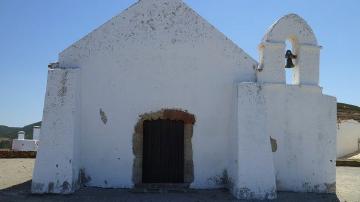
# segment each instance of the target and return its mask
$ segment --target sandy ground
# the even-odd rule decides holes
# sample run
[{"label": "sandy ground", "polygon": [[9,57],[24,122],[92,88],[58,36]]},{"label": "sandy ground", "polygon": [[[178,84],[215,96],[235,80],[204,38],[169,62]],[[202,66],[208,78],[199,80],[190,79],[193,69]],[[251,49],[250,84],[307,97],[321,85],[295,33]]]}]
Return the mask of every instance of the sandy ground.
[{"label": "sandy ground", "polygon": [[0,159],[0,190],[31,180],[32,178],[33,169],[35,160],[33,159]]},{"label": "sandy ground", "polygon": [[352,201],[356,202],[360,202],[360,167],[337,167],[337,194],[339,198],[341,201],[345,201],[352,202]]},{"label": "sandy ground", "polygon": [[[34,159],[0,159],[0,202],[25,201],[91,201],[167,201],[184,201],[188,202],[195,201],[237,201],[234,197],[225,190],[191,190],[185,193],[181,192],[153,193],[138,193],[128,189],[110,189],[84,188],[71,195],[33,195],[29,192],[31,181],[32,172],[34,164]],[[360,168],[350,167],[337,167],[337,195],[321,194],[295,193],[287,192],[278,192],[278,200],[273,200],[273,202],[301,202],[305,201],[322,202],[337,201],[346,202],[360,202]]]}]

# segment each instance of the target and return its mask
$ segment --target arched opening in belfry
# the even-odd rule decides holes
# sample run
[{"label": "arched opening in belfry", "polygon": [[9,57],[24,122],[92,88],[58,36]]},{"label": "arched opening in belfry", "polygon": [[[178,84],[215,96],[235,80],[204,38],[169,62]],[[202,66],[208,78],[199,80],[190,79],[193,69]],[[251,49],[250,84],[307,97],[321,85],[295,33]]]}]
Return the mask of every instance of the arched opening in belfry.
[{"label": "arched opening in belfry", "polygon": [[289,39],[288,38],[285,42],[285,51],[284,55],[285,63],[285,73],[286,83],[287,85],[291,85],[295,84],[295,78],[294,80],[295,75],[295,71],[294,70],[296,63],[295,64],[296,55],[295,53],[296,51],[294,46],[295,40]]}]

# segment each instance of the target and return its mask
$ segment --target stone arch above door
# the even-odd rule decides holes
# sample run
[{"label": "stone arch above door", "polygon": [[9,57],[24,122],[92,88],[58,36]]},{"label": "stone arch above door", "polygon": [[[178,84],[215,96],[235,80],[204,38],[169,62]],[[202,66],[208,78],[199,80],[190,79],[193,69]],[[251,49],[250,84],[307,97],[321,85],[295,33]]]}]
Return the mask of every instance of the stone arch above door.
[{"label": "stone arch above door", "polygon": [[139,119],[135,126],[134,130],[133,139],[133,152],[134,156],[132,180],[135,185],[142,184],[142,171],[143,149],[143,125],[144,121],[149,120],[153,120],[162,119],[169,120],[184,121],[184,182],[189,184],[194,181],[193,161],[192,142],[193,130],[193,126],[196,120],[194,115],[189,113],[186,111],[178,109],[163,109],[155,112],[145,113],[139,116]]}]

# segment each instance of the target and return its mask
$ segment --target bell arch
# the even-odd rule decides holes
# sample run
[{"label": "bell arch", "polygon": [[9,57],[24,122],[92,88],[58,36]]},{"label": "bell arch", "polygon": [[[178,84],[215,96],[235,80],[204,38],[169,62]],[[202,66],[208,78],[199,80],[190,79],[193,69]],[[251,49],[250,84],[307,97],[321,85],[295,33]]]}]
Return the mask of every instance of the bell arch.
[{"label": "bell arch", "polygon": [[286,41],[290,41],[293,48],[293,52],[296,57],[293,61],[295,65],[294,69],[293,84],[302,85],[319,85],[319,67],[320,51],[321,47],[318,45],[316,37],[313,31],[306,21],[296,14],[290,14],[281,18],[272,25],[268,30],[259,46],[260,58],[260,63],[258,69],[257,76],[258,82],[265,83],[279,83],[286,84],[285,70],[284,69],[285,65]]}]

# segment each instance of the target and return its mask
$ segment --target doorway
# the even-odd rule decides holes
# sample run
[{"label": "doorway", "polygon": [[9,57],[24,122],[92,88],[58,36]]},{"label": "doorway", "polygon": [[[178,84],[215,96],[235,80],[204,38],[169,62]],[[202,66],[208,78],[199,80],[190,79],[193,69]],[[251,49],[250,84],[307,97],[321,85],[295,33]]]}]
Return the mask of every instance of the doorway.
[{"label": "doorway", "polygon": [[143,123],[143,152],[142,175],[142,183],[184,183],[184,121],[178,120],[158,119],[156,120],[145,120]]}]

